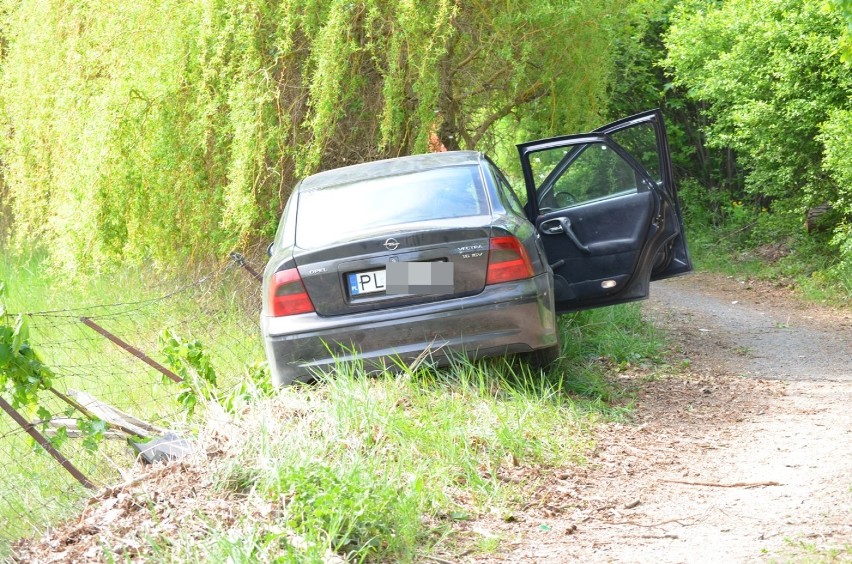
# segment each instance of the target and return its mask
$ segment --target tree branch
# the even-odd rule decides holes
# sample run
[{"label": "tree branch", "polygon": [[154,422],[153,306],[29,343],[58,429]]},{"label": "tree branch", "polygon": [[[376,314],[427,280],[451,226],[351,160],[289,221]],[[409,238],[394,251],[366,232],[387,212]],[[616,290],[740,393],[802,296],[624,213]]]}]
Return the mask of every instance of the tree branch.
[{"label": "tree branch", "polygon": [[543,82],[539,80],[533,84],[513,99],[488,116],[472,134],[464,136],[466,143],[470,143],[468,148],[473,148],[480,140],[485,133],[495,122],[509,114],[514,109],[519,106],[530,102],[547,94]]}]

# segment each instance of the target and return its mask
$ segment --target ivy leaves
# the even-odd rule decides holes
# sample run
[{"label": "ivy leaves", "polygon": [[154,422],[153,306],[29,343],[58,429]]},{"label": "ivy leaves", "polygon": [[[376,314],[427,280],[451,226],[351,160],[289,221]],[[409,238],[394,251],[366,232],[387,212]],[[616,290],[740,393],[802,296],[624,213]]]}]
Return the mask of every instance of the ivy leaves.
[{"label": "ivy leaves", "polygon": [[184,340],[168,329],[163,329],[158,337],[160,349],[165,356],[170,366],[183,381],[177,399],[178,403],[186,409],[191,416],[200,398],[209,399],[215,395],[217,381],[215,371],[207,352],[198,340]]},{"label": "ivy leaves", "polygon": [[52,385],[53,374],[29,343],[29,330],[26,318],[22,315],[11,316],[6,310],[3,300],[6,290],[4,282],[0,281],[0,389],[10,393],[13,407],[38,405],[38,391],[49,389]]},{"label": "ivy leaves", "polygon": [[[275,393],[266,361],[246,364],[244,374],[235,386],[227,390],[220,390],[211,356],[199,340],[184,338],[167,328],[161,331],[158,338],[160,350],[165,357],[169,366],[182,380],[176,402],[185,409],[188,415],[192,416],[201,401],[217,401],[228,413],[236,413],[253,399],[269,397]],[[164,382],[169,383],[168,379],[164,377]]]}]

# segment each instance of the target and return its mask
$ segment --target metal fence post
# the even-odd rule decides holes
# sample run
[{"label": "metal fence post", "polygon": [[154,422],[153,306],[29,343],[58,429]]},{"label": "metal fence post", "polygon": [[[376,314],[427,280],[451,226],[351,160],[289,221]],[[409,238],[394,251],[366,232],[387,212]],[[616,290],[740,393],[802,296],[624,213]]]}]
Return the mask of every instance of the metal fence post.
[{"label": "metal fence post", "polygon": [[51,444],[49,440],[36,430],[34,425],[29,422],[14,409],[4,398],[0,397],[0,407],[25,431],[80,483],[84,486],[91,489],[95,489],[97,487],[81,472],[61,453]]},{"label": "metal fence post", "polygon": [[243,268],[252,275],[253,278],[258,282],[262,283],[263,279],[262,275],[255,270],[246,260],[244,256],[241,253],[235,252],[230,253],[230,258],[239,266]]},{"label": "metal fence post", "polygon": [[80,321],[106,338],[118,346],[144,362],[153,368],[177,383],[183,382],[182,378],[170,370],[155,361],[138,349],[127,343],[111,333],[90,319],[91,318],[81,317]]}]

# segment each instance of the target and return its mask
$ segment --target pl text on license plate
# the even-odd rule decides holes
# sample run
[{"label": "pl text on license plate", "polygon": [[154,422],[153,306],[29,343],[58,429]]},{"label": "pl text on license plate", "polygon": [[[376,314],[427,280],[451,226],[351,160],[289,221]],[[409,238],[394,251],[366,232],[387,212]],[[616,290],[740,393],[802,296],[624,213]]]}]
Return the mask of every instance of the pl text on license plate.
[{"label": "pl text on license plate", "polygon": [[350,291],[350,295],[354,296],[385,291],[386,287],[386,269],[381,269],[372,271],[348,273],[348,282]]}]

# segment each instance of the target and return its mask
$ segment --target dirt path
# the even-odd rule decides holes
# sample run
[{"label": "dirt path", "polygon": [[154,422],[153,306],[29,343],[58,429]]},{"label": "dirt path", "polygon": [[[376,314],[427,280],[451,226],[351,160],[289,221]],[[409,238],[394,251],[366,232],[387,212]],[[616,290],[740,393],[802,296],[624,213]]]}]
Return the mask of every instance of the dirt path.
[{"label": "dirt path", "polygon": [[645,314],[669,332],[674,341],[678,375],[658,379],[625,374],[625,379],[638,385],[636,420],[631,424],[610,425],[603,430],[588,466],[544,485],[521,523],[512,526],[492,523],[494,533],[505,539],[501,556],[474,560],[548,562],[579,560],[627,562],[705,562],[797,560],[806,556],[852,562],[852,311],[839,312],[801,304],[780,289],[705,273],[654,284]]}]

